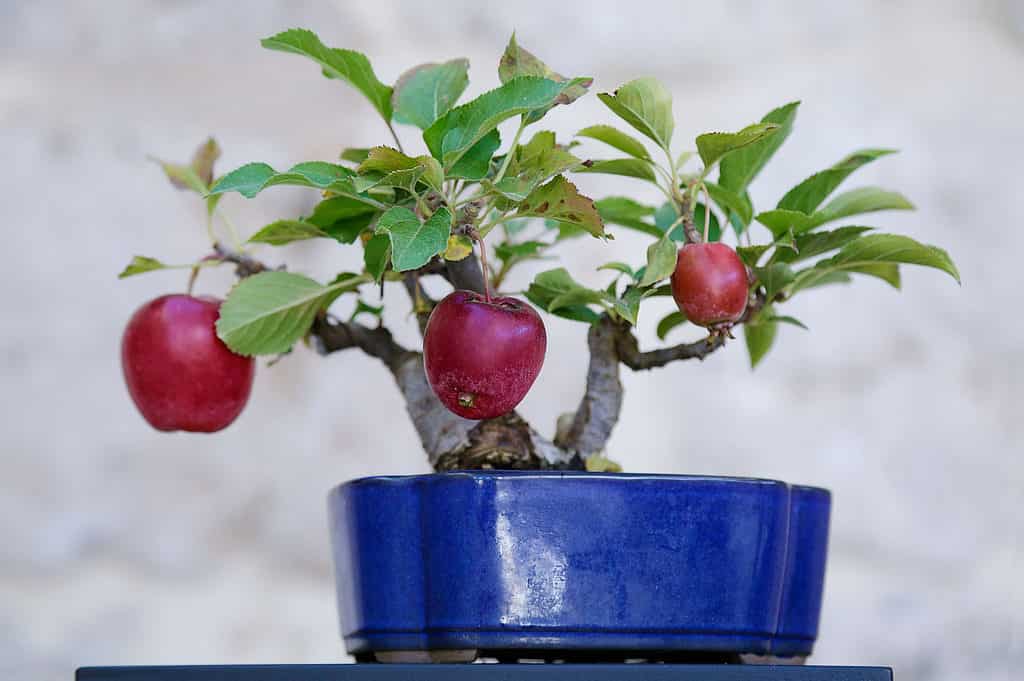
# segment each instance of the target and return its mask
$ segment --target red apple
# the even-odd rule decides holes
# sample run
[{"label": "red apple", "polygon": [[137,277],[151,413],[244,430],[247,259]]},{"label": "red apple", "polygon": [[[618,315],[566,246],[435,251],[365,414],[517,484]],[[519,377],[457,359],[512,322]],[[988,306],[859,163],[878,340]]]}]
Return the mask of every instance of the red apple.
[{"label": "red apple", "polygon": [[679,250],[676,267],[671,278],[672,293],[677,305],[691,323],[704,326],[735,322],[740,319],[746,307],[748,296],[748,283],[746,267],[732,248],[720,242],[686,244]]},{"label": "red apple", "polygon": [[542,320],[532,307],[514,298],[502,297],[487,300],[483,294],[457,289],[439,302],[430,316],[424,336],[424,364],[429,384],[442,403],[455,414],[470,419],[494,418],[510,411],[524,398],[541,370],[546,350],[546,332]]},{"label": "red apple", "polygon": [[216,336],[215,323],[219,315],[220,300],[177,294],[156,298],[138,309],[129,322],[122,339],[121,356],[123,372],[130,395],[145,419],[158,431],[216,432],[230,425],[241,412],[249,398],[254,374],[255,360],[234,353]]}]

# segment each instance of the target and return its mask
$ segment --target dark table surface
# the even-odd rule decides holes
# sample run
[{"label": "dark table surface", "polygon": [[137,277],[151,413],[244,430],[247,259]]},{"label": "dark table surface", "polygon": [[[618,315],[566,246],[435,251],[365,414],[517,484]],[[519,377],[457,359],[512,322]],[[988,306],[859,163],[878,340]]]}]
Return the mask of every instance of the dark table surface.
[{"label": "dark table surface", "polygon": [[78,669],[76,681],[445,681],[449,680],[482,681],[668,681],[892,681],[892,669],[879,667],[835,667],[813,666],[624,664],[613,665],[569,664],[552,665],[470,664],[453,665],[442,664],[346,664],[342,665],[246,665],[212,666],[90,667]]}]

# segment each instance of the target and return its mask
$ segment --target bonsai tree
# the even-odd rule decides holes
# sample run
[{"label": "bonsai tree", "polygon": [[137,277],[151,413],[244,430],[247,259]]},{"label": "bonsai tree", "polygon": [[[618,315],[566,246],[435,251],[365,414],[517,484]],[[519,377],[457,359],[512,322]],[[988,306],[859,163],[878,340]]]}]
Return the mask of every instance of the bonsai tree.
[{"label": "bonsai tree", "polygon": [[[740,131],[701,134],[692,146],[675,144],[671,95],[656,79],[640,77],[598,97],[618,120],[581,127],[574,140],[559,140],[540,124],[547,115],[587,94],[592,78],[561,76],[511,39],[498,64],[499,86],[466,103],[456,105],[467,85],[467,59],[416,66],[390,86],[381,82],[363,53],[327,47],[311,31],[294,29],[263,40],[263,47],[310,58],[329,79],[344,81],[366,96],[392,138],[379,146],[343,149],[337,162],[302,162],[283,171],[257,161],[215,178],[213,168],[220,151],[212,139],[201,146],[189,165],[161,164],[174,184],[204,197],[212,253],[188,265],[170,266],[152,258],[136,256],[120,276],[176,267],[192,270],[188,291],[201,268],[227,263],[235,266],[239,281],[221,301],[184,295],[163,296],[139,309],[125,332],[122,357],[128,388],[147,421],[161,430],[217,431],[231,423],[243,408],[252,384],[253,355],[282,356],[302,341],[323,355],[358,350],[390,369],[431,464],[437,471],[459,468],[614,468],[603,452],[622,405],[621,366],[637,372],[704,357],[723,348],[741,327],[752,366],[763,360],[783,324],[804,326],[782,310],[794,296],[861,276],[877,277],[899,288],[901,263],[942,269],[959,281],[958,271],[945,250],[863,225],[862,213],[914,208],[902,194],[872,186],[834,193],[856,169],[894,152],[889,149],[861,149],[803,180],[768,210],[755,210],[747,189],[791,132],[799,102],[782,105]],[[589,356],[585,391],[578,405],[559,419],[550,439],[513,411],[540,372],[547,344],[540,311],[586,324]],[[227,244],[213,230],[220,197],[233,191],[251,199],[278,184],[308,187],[323,196],[308,216],[283,216],[242,241],[231,225]],[[363,271],[340,273],[328,283],[262,263],[249,250],[256,245],[280,246],[316,238],[327,248],[362,249]],[[599,275],[554,267],[538,274],[519,299],[503,294],[509,272],[526,261],[552,258],[584,237],[606,240],[609,256]],[[707,328],[704,339],[641,351],[634,330],[646,299],[672,295],[679,309],[657,322],[659,340],[685,322]],[[424,338],[423,349],[401,346],[383,324],[375,298],[387,286],[403,286]],[[622,176],[624,185],[650,182],[665,196],[662,205],[647,205],[624,195],[593,200],[579,191],[574,181],[592,172]],[[644,253],[621,252],[612,241],[618,229],[636,230],[651,239]],[[421,148],[406,149],[395,133],[395,123],[421,129]],[[421,286],[426,278],[443,279],[454,291],[437,302]],[[511,140],[503,145],[497,126],[510,118],[519,121]],[[331,310],[341,297],[351,301],[353,312],[345,320]],[[581,282],[605,278],[598,288]]]}]

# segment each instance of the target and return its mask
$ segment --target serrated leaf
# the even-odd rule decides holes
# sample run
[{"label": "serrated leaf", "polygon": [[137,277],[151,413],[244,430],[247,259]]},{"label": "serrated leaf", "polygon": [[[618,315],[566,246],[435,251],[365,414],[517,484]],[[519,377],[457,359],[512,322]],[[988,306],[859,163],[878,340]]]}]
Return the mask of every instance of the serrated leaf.
[{"label": "serrated leaf", "polygon": [[520,77],[539,77],[568,85],[556,100],[526,114],[524,122],[532,122],[538,120],[552,107],[559,104],[569,104],[584,95],[592,83],[592,78],[568,79],[553,70],[533,54],[518,45],[513,34],[499,62],[498,72],[500,81],[504,84]]},{"label": "serrated leaf", "polygon": [[497,183],[490,186],[505,198],[515,203],[523,201],[538,185],[567,170],[574,169],[580,164],[580,160],[564,148],[556,144],[554,132],[542,131],[535,134],[529,143],[517,146],[510,161],[504,177]]},{"label": "serrated leaf", "polygon": [[864,187],[840,193],[820,210],[815,212],[812,217],[815,226],[854,215],[885,210],[913,210],[915,206],[900,193],[886,190],[876,187]]},{"label": "serrated leaf", "polygon": [[219,179],[209,191],[210,195],[237,192],[248,198],[253,198],[261,191],[269,187],[279,185],[289,185],[311,187],[344,193],[353,193],[351,179],[354,175],[352,170],[343,166],[324,162],[308,162],[298,164],[286,171],[280,173],[266,163],[250,163],[228,173]]},{"label": "serrated leaf", "polygon": [[670,276],[676,267],[678,252],[676,243],[669,238],[663,237],[649,246],[647,250],[647,259],[645,271],[639,285],[643,287],[648,287]]},{"label": "serrated leaf", "polygon": [[664,149],[669,149],[674,128],[671,95],[665,87],[654,78],[641,78],[629,82],[619,88],[614,94],[602,93],[598,95],[599,99],[617,115],[638,131],[651,139]]},{"label": "serrated leaf", "polygon": [[506,261],[515,258],[527,258],[535,256],[539,254],[541,250],[551,245],[541,241],[531,240],[518,243],[506,243],[498,244],[494,249],[496,254],[501,260]]},{"label": "serrated leaf", "polygon": [[340,159],[351,162],[351,163],[360,164],[367,159],[371,150],[370,148],[345,148],[340,155]]},{"label": "serrated leaf", "polygon": [[364,266],[368,274],[372,277],[375,282],[380,283],[387,268],[391,250],[390,236],[383,233],[378,233],[368,240],[364,247]]},{"label": "serrated leaf", "polygon": [[784,142],[791,132],[796,115],[799,102],[792,102],[770,112],[763,117],[761,122],[780,126],[772,135],[751,144],[730,154],[721,161],[718,185],[742,196],[751,182]]},{"label": "serrated leaf", "polygon": [[588,137],[605,143],[638,159],[651,160],[649,153],[644,144],[635,138],[609,125],[594,125],[583,129],[576,133],[576,137]]},{"label": "serrated leaf", "polygon": [[649,295],[649,291],[633,286],[629,286],[626,290],[622,297],[613,300],[613,308],[620,317],[634,326],[637,324],[640,302]]},{"label": "serrated leaf", "polygon": [[468,103],[451,110],[424,131],[423,137],[432,155],[440,161],[445,169],[452,169],[463,156],[503,121],[515,116],[553,104],[569,85],[542,78],[523,77],[511,80],[498,88],[485,93]]},{"label": "serrated leaf", "polygon": [[960,277],[957,269],[947,253],[938,247],[922,244],[909,237],[890,234],[868,234],[847,244],[833,257],[816,263],[813,267],[800,271],[789,288],[792,293],[811,286],[820,278],[836,272],[857,272],[881,278],[898,287],[899,283],[898,272],[892,265],[901,264],[912,264],[935,268],[948,273],[959,283]]},{"label": "serrated leaf", "polygon": [[630,277],[634,277],[634,270],[626,263],[616,261],[612,261],[604,264],[596,268],[599,271],[606,270],[617,271]]},{"label": "serrated leaf", "polygon": [[832,231],[820,232],[812,232],[796,236],[793,242],[793,248],[787,249],[778,249],[771,258],[771,262],[781,262],[792,263],[807,259],[839,248],[874,228],[861,226],[845,226]]},{"label": "serrated leaf", "polygon": [[655,332],[660,340],[664,340],[671,330],[687,322],[687,318],[682,312],[677,310],[670,313],[659,321]]},{"label": "serrated leaf", "polygon": [[171,182],[177,189],[188,189],[203,195],[207,194],[209,186],[213,181],[214,164],[221,157],[221,149],[215,140],[211,137],[197,147],[188,165],[169,163],[156,159],[152,159],[160,165]]},{"label": "serrated leaf", "polygon": [[774,300],[775,296],[796,279],[796,273],[785,263],[775,263],[764,267],[755,269],[755,274],[758,280],[765,288],[765,293],[766,299],[770,301]]},{"label": "serrated leaf", "polygon": [[468,85],[468,76],[469,60],[462,58],[439,64],[431,63],[421,65],[407,71],[396,81],[392,95],[392,105],[394,112],[394,119],[398,122],[417,126],[421,129],[425,129],[450,110]]},{"label": "serrated leaf", "polygon": [[745,341],[750,359],[751,368],[755,368],[771,348],[774,342],[777,332],[777,322],[771,320],[773,314],[770,306],[766,306],[761,312],[758,319],[744,324],[743,326]]},{"label": "serrated leaf", "polygon": [[[705,182],[710,198],[722,209],[725,214],[737,216],[742,226],[748,225],[752,219],[752,205],[747,195],[741,195],[712,182]],[[736,231],[741,234],[742,229]]]},{"label": "serrated leaf", "polygon": [[604,224],[594,204],[593,200],[579,193],[575,185],[559,174],[548,183],[537,188],[518,206],[516,214],[521,217],[542,217],[582,228],[594,236],[605,237]]},{"label": "serrated leaf", "polygon": [[618,225],[639,231],[660,238],[663,232],[655,225],[645,219],[655,216],[655,209],[625,197],[609,197],[595,201],[595,206],[604,222]]},{"label": "serrated leaf", "polygon": [[220,316],[216,323],[217,335],[232,351],[245,356],[285,353],[308,331],[318,311],[343,292],[354,290],[361,284],[368,281],[367,277],[356,276],[325,286],[303,275],[278,271],[269,271],[246,277],[233,288],[220,308]]},{"label": "serrated leaf", "polygon": [[607,294],[604,292],[582,287],[570,289],[555,296],[547,306],[548,311],[553,312],[561,308],[572,306],[595,304],[604,305],[607,301]]},{"label": "serrated leaf", "polygon": [[810,215],[791,209],[776,209],[757,214],[756,219],[770,229],[774,235],[778,237],[791,231],[795,236],[807,232],[827,223],[854,215],[885,210],[911,210],[915,207],[902,194],[873,187],[864,187],[839,194],[823,208]]},{"label": "serrated leaf", "polygon": [[341,243],[349,244],[354,242],[361,232],[369,227],[377,213],[376,209],[350,197],[339,196],[326,199],[317,204],[312,215],[308,217],[305,221],[317,226],[330,236]]},{"label": "serrated leaf", "polygon": [[586,305],[569,305],[561,306],[549,311],[549,307],[556,298],[572,290],[585,289],[571,277],[565,268],[555,268],[538,274],[525,293],[528,300],[540,308],[567,319],[589,323],[597,322],[599,315]]},{"label": "serrated leaf", "polygon": [[776,208],[797,211],[810,216],[830,194],[853,172],[864,165],[884,156],[895,153],[893,149],[865,149],[853,153],[826,170],[821,171],[808,178],[789,191],[778,203]]},{"label": "serrated leaf", "polygon": [[377,78],[369,61],[366,56],[356,51],[338,48],[330,48],[324,45],[314,32],[304,29],[292,29],[262,40],[261,45],[268,49],[297,54],[310,58],[320,65],[325,76],[346,81],[362,93],[386,121],[390,121],[392,117],[392,88],[384,84]]},{"label": "serrated leaf", "polygon": [[459,234],[454,234],[449,236],[446,248],[442,256],[446,261],[461,261],[470,255],[473,250],[473,241],[467,236]]},{"label": "serrated leaf", "polygon": [[265,226],[248,239],[248,243],[263,243],[278,246],[296,241],[331,236],[314,224],[299,220],[279,220]]},{"label": "serrated leaf", "polygon": [[624,158],[620,159],[600,160],[587,161],[577,172],[617,175],[646,180],[652,182],[657,182],[657,178],[650,162],[634,158]]},{"label": "serrated leaf", "polygon": [[700,135],[695,139],[698,152],[707,170],[727,155],[753,143],[768,137],[778,130],[778,126],[768,123],[757,123],[746,127],[735,133],[713,132]]},{"label": "serrated leaf", "polygon": [[154,258],[143,256],[134,256],[131,261],[117,277],[120,279],[152,271],[175,268],[174,266],[168,265]]},{"label": "serrated leaf", "polygon": [[489,172],[492,158],[500,145],[501,138],[498,130],[492,130],[475,144],[445,173],[448,177],[476,181],[483,179]]},{"label": "serrated leaf", "polygon": [[749,267],[755,267],[764,253],[772,248],[771,244],[766,245],[742,246],[736,248],[737,254],[743,263]]},{"label": "serrated leaf", "polygon": [[385,233],[390,236],[392,251],[392,263],[395,270],[400,272],[416,269],[425,265],[430,259],[446,250],[451,230],[451,215],[447,209],[441,206],[427,221],[422,221],[409,209],[402,207],[393,207],[379,217],[376,229],[378,234]]}]

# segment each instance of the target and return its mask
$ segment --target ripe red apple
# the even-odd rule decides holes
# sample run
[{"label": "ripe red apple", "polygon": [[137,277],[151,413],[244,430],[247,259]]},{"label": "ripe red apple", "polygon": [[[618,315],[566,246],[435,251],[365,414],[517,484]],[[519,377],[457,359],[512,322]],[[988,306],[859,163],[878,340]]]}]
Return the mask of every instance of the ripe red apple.
[{"label": "ripe red apple", "polygon": [[686,244],[679,250],[676,267],[671,278],[672,293],[677,305],[691,323],[704,326],[735,322],[743,315],[748,299],[748,283],[746,267],[732,248],[720,242]]},{"label": "ripe red apple", "polygon": [[424,336],[424,364],[429,384],[442,403],[451,411],[464,418],[481,419],[493,418],[511,411],[526,395],[541,370],[546,350],[546,332],[542,320],[532,307],[514,298],[502,297],[487,300],[484,295],[464,290],[456,290],[439,302],[430,316]]},{"label": "ripe red apple", "polygon": [[159,297],[145,304],[134,313],[123,335],[121,353],[123,373],[131,397],[146,420],[159,431],[216,432],[230,425],[244,408],[251,391],[255,364],[253,359],[235,354],[216,336],[215,323],[219,315],[220,300],[177,294]]}]

